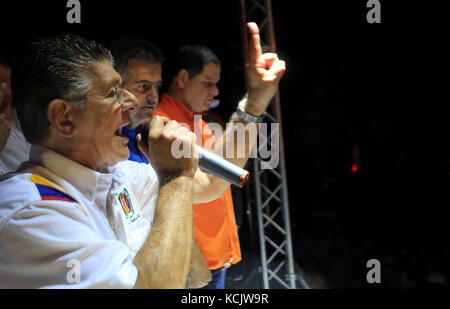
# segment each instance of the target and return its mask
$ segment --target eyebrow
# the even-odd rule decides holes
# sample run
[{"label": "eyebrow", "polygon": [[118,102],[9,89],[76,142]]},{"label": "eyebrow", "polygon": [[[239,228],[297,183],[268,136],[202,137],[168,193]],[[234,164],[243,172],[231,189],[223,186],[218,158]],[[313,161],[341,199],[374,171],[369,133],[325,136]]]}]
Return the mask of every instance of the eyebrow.
[{"label": "eyebrow", "polygon": [[211,78],[205,78],[203,81],[207,82],[218,83],[220,82],[220,77],[219,79]]},{"label": "eyebrow", "polygon": [[101,87],[101,91],[107,92],[108,90],[109,92],[109,89],[114,87],[118,85],[121,85],[121,79],[117,78],[115,78],[113,79],[104,86]]},{"label": "eyebrow", "polygon": [[155,82],[152,82],[148,80],[140,80],[133,83],[135,84],[142,83],[146,83],[155,84],[162,83],[162,80],[159,80]]}]

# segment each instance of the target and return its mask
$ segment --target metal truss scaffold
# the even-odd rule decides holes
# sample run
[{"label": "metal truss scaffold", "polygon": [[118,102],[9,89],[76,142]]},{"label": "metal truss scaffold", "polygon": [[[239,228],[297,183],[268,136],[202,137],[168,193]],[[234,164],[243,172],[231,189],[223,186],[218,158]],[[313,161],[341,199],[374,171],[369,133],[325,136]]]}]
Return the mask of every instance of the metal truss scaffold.
[{"label": "metal truss scaffold", "polygon": [[[258,149],[269,149],[268,145],[276,148],[276,143],[271,143],[271,136],[279,133],[279,163],[276,168],[260,168],[265,161],[260,157],[248,161],[247,168],[252,171],[253,176],[248,185],[248,203],[252,208],[256,207],[257,221],[260,249],[262,278],[264,288],[284,288],[293,289],[297,288],[296,280],[302,288],[310,288],[300,275],[295,273],[289,212],[288,191],[286,173],[279,92],[271,102],[265,120],[267,124],[278,123],[278,129],[265,136],[259,134]],[[271,0],[240,0],[242,21],[242,39],[244,47],[244,55],[248,55],[248,45],[246,25],[247,21],[257,22],[260,30],[261,44],[264,52],[270,51],[275,52],[276,48],[271,4]],[[270,150],[274,153],[275,148]]]}]

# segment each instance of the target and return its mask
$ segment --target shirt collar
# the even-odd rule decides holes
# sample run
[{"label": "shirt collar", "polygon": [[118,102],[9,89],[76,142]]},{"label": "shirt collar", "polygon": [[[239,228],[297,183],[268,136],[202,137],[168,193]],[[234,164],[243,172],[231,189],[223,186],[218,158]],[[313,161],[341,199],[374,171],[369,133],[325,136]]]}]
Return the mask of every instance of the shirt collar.
[{"label": "shirt collar", "polygon": [[142,124],[139,124],[134,130],[136,134],[138,134],[142,133],[142,131],[144,127]]},{"label": "shirt collar", "polygon": [[89,200],[93,201],[95,197],[98,183],[102,183],[104,184],[112,182],[115,167],[108,168],[104,174],[93,170],[70,159],[61,154],[58,153],[53,150],[36,144],[32,144],[30,152],[30,161],[43,166],[50,170],[65,180],[73,186]]},{"label": "shirt collar", "polygon": [[123,134],[131,140],[136,138],[137,132],[130,127],[128,126],[126,126],[122,128],[122,134]]},{"label": "shirt collar", "polygon": [[189,110],[186,106],[176,99],[170,95],[166,93],[165,92],[162,96],[162,100],[160,101],[168,102],[166,103],[172,105],[172,107],[177,109],[183,116],[186,119],[193,120],[194,118],[194,113]]},{"label": "shirt collar", "polygon": [[131,140],[131,139],[135,139],[137,134],[138,134],[142,133],[143,127],[143,126],[144,125],[140,124],[134,129],[133,130],[130,126],[126,126],[122,128],[122,133]]},{"label": "shirt collar", "polygon": [[211,138],[211,132],[206,122],[200,116],[197,120],[197,127],[202,131],[198,132],[196,131],[196,127],[194,123],[196,119],[193,117],[196,115],[202,115],[200,114],[196,114],[192,112],[183,104],[173,97],[166,93],[163,93],[161,102],[166,105],[164,108],[165,111],[170,111],[170,114],[178,116],[173,118],[169,114],[169,118],[176,120],[181,123],[185,123],[190,127],[191,131],[197,135],[197,142],[200,145],[204,145],[205,142]]}]

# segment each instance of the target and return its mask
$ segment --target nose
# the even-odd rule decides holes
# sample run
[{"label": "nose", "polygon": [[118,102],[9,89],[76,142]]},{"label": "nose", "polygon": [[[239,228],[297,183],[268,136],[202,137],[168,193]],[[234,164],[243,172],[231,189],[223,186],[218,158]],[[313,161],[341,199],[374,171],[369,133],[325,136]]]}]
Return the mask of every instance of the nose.
[{"label": "nose", "polygon": [[214,96],[214,97],[219,95],[219,90],[217,86],[218,85],[214,85],[213,90],[212,88],[212,93]]},{"label": "nose", "polygon": [[153,86],[149,91],[147,94],[147,101],[156,102],[158,102],[159,98],[159,91],[157,86]]},{"label": "nose", "polygon": [[124,101],[123,108],[126,112],[126,110],[131,110],[135,108],[139,105],[139,102],[137,98],[129,91],[125,89],[123,91]]}]

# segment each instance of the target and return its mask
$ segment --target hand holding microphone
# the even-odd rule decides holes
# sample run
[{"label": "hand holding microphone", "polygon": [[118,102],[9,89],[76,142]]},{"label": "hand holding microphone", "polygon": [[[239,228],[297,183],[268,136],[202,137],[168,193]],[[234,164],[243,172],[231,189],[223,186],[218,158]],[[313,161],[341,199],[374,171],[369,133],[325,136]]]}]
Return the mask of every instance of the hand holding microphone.
[{"label": "hand holding microphone", "polygon": [[[147,127],[145,131],[141,133],[140,146],[144,149],[149,161],[152,165],[159,179],[161,184],[165,184],[172,179],[184,176],[186,177],[193,178],[198,168],[198,158],[196,154],[195,141],[195,134],[186,128],[181,126],[175,121],[171,121],[165,117],[155,117]],[[172,155],[172,146],[175,141],[181,141],[186,148],[186,155],[178,158]]]},{"label": "hand holding microphone", "polygon": [[[199,156],[198,165],[199,167],[207,172],[223,179],[241,188],[244,186],[249,176],[249,172],[230,162],[218,155],[199,146],[196,146],[196,149]],[[150,124],[148,122],[144,127],[141,134],[142,140],[144,144],[148,147],[148,137]]]}]

